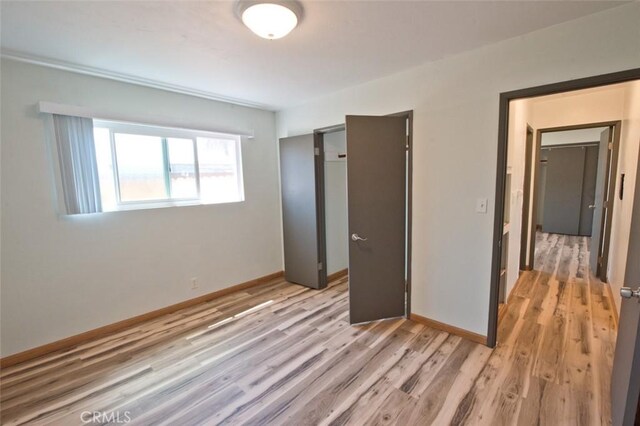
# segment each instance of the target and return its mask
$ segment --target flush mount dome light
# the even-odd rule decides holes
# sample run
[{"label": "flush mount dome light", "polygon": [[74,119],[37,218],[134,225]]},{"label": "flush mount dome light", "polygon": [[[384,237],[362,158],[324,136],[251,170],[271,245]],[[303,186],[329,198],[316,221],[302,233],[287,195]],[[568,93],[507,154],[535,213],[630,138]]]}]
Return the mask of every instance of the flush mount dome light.
[{"label": "flush mount dome light", "polygon": [[300,4],[294,1],[277,1],[238,1],[236,9],[236,13],[245,25],[258,36],[268,39],[278,39],[284,37],[296,27],[302,16],[302,8]]}]

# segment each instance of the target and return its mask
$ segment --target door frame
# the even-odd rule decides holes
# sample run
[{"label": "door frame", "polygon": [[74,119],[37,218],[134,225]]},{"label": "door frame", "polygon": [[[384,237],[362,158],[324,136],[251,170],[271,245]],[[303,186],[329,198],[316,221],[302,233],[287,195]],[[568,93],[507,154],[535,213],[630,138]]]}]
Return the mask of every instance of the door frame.
[{"label": "door frame", "polygon": [[[328,285],[328,276],[326,266],[326,255],[325,186],[324,163],[324,135],[327,134],[346,130],[345,123],[316,129],[313,131],[314,139],[314,147],[320,150],[316,157],[316,191],[317,219],[319,260],[323,266],[320,272],[320,282],[323,288]],[[411,312],[411,284],[412,234],[412,198],[413,166],[413,109],[386,115],[389,116],[406,117],[407,121],[407,180],[406,184],[407,194],[406,212],[407,216],[405,260],[406,264],[406,283],[405,318],[408,318]]]},{"label": "door frame", "polygon": [[[538,129],[536,132],[536,159],[540,154],[542,135],[545,133],[573,130],[577,130],[604,127],[609,127],[613,129],[612,148],[610,151],[610,157],[607,163],[605,183],[605,194],[610,194],[611,205],[607,207],[607,214],[603,216],[602,230],[599,245],[603,254],[603,264],[597,266],[595,275],[599,277],[603,282],[608,282],[606,274],[608,262],[608,253],[610,245],[610,238],[613,208],[613,199],[615,188],[618,169],[618,160],[621,129],[621,120],[589,123],[554,127]],[[533,181],[533,192],[532,229],[535,229],[537,218],[537,206],[539,191],[538,179],[541,167],[538,160],[536,167],[535,181]],[[533,265],[535,250],[535,232],[531,234],[530,245],[530,256],[528,260],[529,264]],[[583,146],[586,144],[577,144],[574,146]]]},{"label": "door frame", "polygon": [[320,276],[319,281],[322,287],[320,288],[324,288],[328,285],[327,262],[326,227],[325,181],[324,164],[325,160],[324,149],[324,135],[346,130],[345,124],[341,124],[313,130],[314,144],[316,151],[316,194],[318,241],[319,262],[321,263],[322,267],[319,271]]},{"label": "door frame", "polygon": [[[533,249],[529,243],[530,239],[535,241],[535,238],[530,238],[531,236],[535,237],[535,227],[530,226],[535,220],[535,203],[530,202],[533,199],[532,182],[533,173],[532,166],[534,155],[535,136],[533,128],[527,123],[526,130],[525,159],[523,194],[522,223],[520,249],[520,271],[532,270],[534,265],[531,259],[535,258],[531,255],[527,256],[527,250],[530,250],[529,255]],[[529,218],[532,208],[534,213],[531,219],[531,224]]]},{"label": "door frame", "polygon": [[553,94],[614,84],[640,79],[640,67],[623,71],[532,87],[500,93],[499,100],[498,134],[494,218],[490,287],[490,294],[489,317],[487,335],[487,346],[495,347],[497,342],[499,295],[500,261],[503,228],[505,184],[506,179],[509,113],[509,101],[514,100]]}]

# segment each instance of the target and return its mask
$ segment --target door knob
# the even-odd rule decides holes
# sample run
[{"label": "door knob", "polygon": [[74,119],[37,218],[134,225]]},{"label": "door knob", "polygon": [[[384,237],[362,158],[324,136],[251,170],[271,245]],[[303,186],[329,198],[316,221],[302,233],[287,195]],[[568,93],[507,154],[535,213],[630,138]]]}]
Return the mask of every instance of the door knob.
[{"label": "door knob", "polygon": [[628,287],[624,287],[620,289],[620,293],[621,297],[626,298],[630,298],[634,297],[638,298],[640,303],[640,288],[639,286],[636,290],[632,290],[632,289]]},{"label": "door knob", "polygon": [[596,206],[594,203],[593,205],[589,205],[588,208],[591,209],[595,209],[596,207]]},{"label": "door knob", "polygon": [[354,241],[367,241],[367,238],[363,238],[358,235],[359,234],[354,233],[353,235],[352,233],[351,239]]}]

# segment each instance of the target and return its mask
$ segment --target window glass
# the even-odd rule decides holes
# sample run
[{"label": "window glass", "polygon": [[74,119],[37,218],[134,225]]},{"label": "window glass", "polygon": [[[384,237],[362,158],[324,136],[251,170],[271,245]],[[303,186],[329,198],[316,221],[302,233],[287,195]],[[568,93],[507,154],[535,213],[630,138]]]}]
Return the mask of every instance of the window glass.
[{"label": "window glass", "polygon": [[167,138],[170,176],[171,194],[171,198],[176,199],[198,198],[198,193],[195,164],[194,143],[193,139],[175,138]]},{"label": "window glass", "polygon": [[120,200],[124,202],[158,200],[168,199],[168,190],[165,175],[164,156],[162,138],[152,136],[116,133],[114,135],[119,187],[120,191]]},{"label": "window glass", "polygon": [[113,162],[109,129],[105,128],[94,128],[94,138],[98,171],[100,186],[100,192],[103,211],[110,211],[115,209],[117,205],[117,197],[116,195]]},{"label": "window glass", "polygon": [[236,202],[244,200],[240,137],[187,130],[94,120],[94,137],[103,211],[149,208],[163,206]]},{"label": "window glass", "polygon": [[197,137],[198,160],[200,173],[200,185],[201,199],[210,202],[225,202],[240,201],[244,198],[241,189],[241,180],[238,162],[239,154],[237,150],[238,145],[235,139],[225,139]]}]

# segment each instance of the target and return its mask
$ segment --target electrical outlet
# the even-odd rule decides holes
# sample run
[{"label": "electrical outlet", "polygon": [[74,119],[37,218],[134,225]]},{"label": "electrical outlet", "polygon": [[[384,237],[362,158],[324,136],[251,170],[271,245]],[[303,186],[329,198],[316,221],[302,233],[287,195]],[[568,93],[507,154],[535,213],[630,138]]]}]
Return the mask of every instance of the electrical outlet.
[{"label": "electrical outlet", "polygon": [[475,211],[478,213],[486,214],[487,212],[487,202],[488,202],[487,198],[478,198],[476,201],[476,206]]},{"label": "electrical outlet", "polygon": [[198,287],[198,279],[197,277],[193,277],[192,279],[191,277],[191,289],[197,289]]}]

